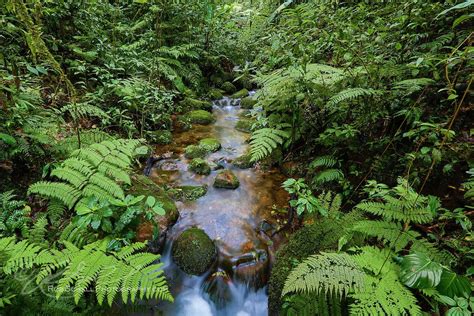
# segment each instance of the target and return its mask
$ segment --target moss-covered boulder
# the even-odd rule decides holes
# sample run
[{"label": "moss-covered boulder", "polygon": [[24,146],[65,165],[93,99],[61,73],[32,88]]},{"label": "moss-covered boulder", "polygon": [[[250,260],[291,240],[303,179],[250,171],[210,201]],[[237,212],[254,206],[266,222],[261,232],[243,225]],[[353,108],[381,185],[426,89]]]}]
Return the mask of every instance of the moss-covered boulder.
[{"label": "moss-covered boulder", "polygon": [[196,124],[207,125],[212,123],[216,120],[215,119],[213,115],[207,111],[203,110],[194,110],[196,111],[187,112],[189,113],[185,114],[185,119],[186,119],[191,123]]},{"label": "moss-covered boulder", "polygon": [[169,196],[178,201],[193,201],[205,195],[206,195],[208,189],[206,184],[201,186],[181,186],[170,189],[168,191]]},{"label": "moss-covered boulder", "polygon": [[158,131],[154,131],[150,132],[151,143],[165,145],[163,144],[168,144],[172,142],[172,133],[168,130],[156,130]]},{"label": "moss-covered boulder", "polygon": [[232,164],[237,167],[241,169],[247,169],[253,167],[254,163],[252,160],[252,157],[250,153],[246,153],[238,157],[232,161]]},{"label": "moss-covered boulder", "polygon": [[[351,223],[361,219],[361,214],[357,212],[352,212],[337,220],[333,218],[324,218],[317,222],[309,226],[305,226],[292,235],[290,237],[287,244],[280,248],[277,252],[275,258],[275,263],[272,269],[268,285],[269,297],[269,315],[276,315],[280,314],[282,303],[281,293],[286,280],[292,269],[296,267],[298,263],[307,258],[308,256],[319,253],[320,251],[337,250],[338,240],[346,232],[340,227],[350,227]],[[355,245],[353,240],[351,246]]]},{"label": "moss-covered boulder", "polygon": [[224,82],[221,86],[221,89],[225,91],[224,92],[228,94],[232,94],[236,92],[236,90],[237,90],[235,86],[232,82],[226,81],[228,82]]},{"label": "moss-covered boulder", "polygon": [[257,100],[256,100],[251,97],[245,97],[243,98],[242,99],[240,105],[242,109],[251,109],[253,108],[256,103],[257,105]]},{"label": "moss-covered boulder", "polygon": [[232,98],[239,99],[247,97],[249,95],[249,91],[247,89],[243,89],[235,93],[231,96]]},{"label": "moss-covered boulder", "polygon": [[221,170],[217,175],[214,181],[214,182],[213,186],[217,188],[232,189],[236,189],[239,187],[240,183],[238,179],[232,171],[228,170]]},{"label": "moss-covered boulder", "polygon": [[212,103],[209,101],[199,100],[188,97],[187,97],[179,103],[183,110],[187,111],[194,110],[204,110],[210,112],[212,111]]},{"label": "moss-covered boulder", "polygon": [[172,257],[177,266],[187,274],[196,275],[203,275],[207,270],[213,266],[217,258],[217,249],[214,243],[204,231],[198,228],[190,228],[183,232],[174,242],[172,248]]},{"label": "moss-covered boulder", "polygon": [[207,162],[203,159],[199,158],[194,158],[190,163],[188,167],[188,170],[200,175],[209,175],[211,172],[211,168]]},{"label": "moss-covered boulder", "polygon": [[210,97],[213,100],[218,100],[223,98],[223,95],[224,91],[219,89],[214,89],[216,88],[212,89],[208,92],[209,99]]},{"label": "moss-covered boulder", "polygon": [[246,118],[241,118],[236,124],[235,128],[240,131],[244,132],[249,133],[251,132],[251,128],[252,126],[255,122],[255,120]]},{"label": "moss-covered boulder", "polygon": [[206,149],[200,146],[196,145],[190,145],[185,148],[185,157],[189,159],[199,158],[203,158],[207,155],[209,151]]},{"label": "moss-covered boulder", "polygon": [[217,139],[213,138],[205,138],[201,140],[200,139],[199,146],[205,149],[210,152],[214,152],[218,151],[221,147],[221,145],[219,141]]}]

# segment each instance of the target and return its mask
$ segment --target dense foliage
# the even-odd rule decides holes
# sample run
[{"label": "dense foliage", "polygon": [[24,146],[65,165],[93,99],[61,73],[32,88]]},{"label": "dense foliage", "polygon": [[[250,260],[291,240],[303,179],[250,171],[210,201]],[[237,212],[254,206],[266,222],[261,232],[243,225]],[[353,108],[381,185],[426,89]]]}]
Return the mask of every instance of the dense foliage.
[{"label": "dense foliage", "polygon": [[[249,106],[245,129],[251,131],[249,164],[265,168],[280,167],[290,178],[281,185],[289,192],[288,221],[280,230],[293,235],[279,254],[269,283],[270,313],[289,315],[399,315],[403,314],[470,315],[474,312],[472,289],[474,235],[472,229],[474,187],[472,82],[473,78],[473,0],[344,1],[206,0],[76,1],[0,0],[0,314],[76,314],[114,312],[111,308],[125,308],[137,300],[173,300],[161,270],[160,256],[148,252],[146,243],[137,241],[137,228],[141,222],[167,216],[166,201],[151,195],[133,194],[137,167],[149,153],[150,145],[170,143],[174,129],[212,122],[210,100],[231,93],[240,98],[256,87],[256,94],[241,101]],[[325,235],[314,233],[315,227],[329,229]],[[154,224],[154,238],[160,233]]]}]

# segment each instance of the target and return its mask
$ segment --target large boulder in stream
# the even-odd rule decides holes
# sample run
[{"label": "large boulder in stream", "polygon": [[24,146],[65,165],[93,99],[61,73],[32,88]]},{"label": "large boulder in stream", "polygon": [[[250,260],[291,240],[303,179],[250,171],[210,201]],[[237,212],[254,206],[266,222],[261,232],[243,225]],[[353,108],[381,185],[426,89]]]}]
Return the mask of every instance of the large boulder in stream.
[{"label": "large boulder in stream", "polygon": [[203,159],[199,158],[194,158],[190,163],[188,167],[189,171],[191,171],[197,174],[202,175],[209,175],[211,172],[211,168],[207,162]]},{"label": "large boulder in stream", "polygon": [[247,169],[253,167],[253,166],[255,163],[256,162],[252,161],[252,157],[250,153],[246,153],[234,159],[232,162],[233,165],[241,169]]},{"label": "large boulder in stream", "polygon": [[228,170],[221,170],[217,175],[214,181],[214,182],[213,186],[217,188],[232,189],[236,189],[239,187],[240,183],[238,179],[232,171]]},{"label": "large boulder in stream", "polygon": [[200,146],[196,145],[190,145],[185,148],[185,157],[189,159],[199,158],[203,158],[207,155],[209,151],[206,149]]},{"label": "large boulder in stream", "polygon": [[243,89],[233,94],[231,97],[235,99],[239,99],[247,97],[249,95],[249,91],[247,89]]},{"label": "large boulder in stream", "polygon": [[204,110],[195,110],[185,114],[185,119],[189,121],[190,123],[195,124],[207,125],[213,123],[215,120],[214,116],[209,112]]},{"label": "large boulder in stream", "polygon": [[185,99],[178,103],[185,111],[196,110],[204,110],[210,112],[212,112],[212,104],[210,101],[200,100],[195,99],[188,97],[185,98]]},{"label": "large boulder in stream", "polygon": [[201,139],[199,143],[199,146],[205,149],[210,152],[214,152],[218,151],[221,147],[221,144],[217,139],[213,138],[203,138],[205,139]]},{"label": "large boulder in stream", "polygon": [[224,91],[220,89],[211,88],[208,93],[208,97],[212,99],[213,100],[219,100],[223,98],[224,97],[223,93],[226,91]]},{"label": "large boulder in stream", "polygon": [[221,89],[225,91],[225,93],[230,94],[231,94],[235,93],[237,89],[234,84],[228,81],[229,82],[225,82],[221,85]]},{"label": "large boulder in stream", "polygon": [[249,96],[250,97],[246,97],[242,98],[241,103],[241,105],[240,103],[242,109],[252,109],[257,102],[254,98]]},{"label": "large boulder in stream", "polygon": [[214,243],[204,231],[198,228],[189,228],[182,233],[174,242],[172,248],[172,257],[177,266],[187,274],[196,275],[202,275],[214,265],[217,259],[217,249]]},{"label": "large boulder in stream", "polygon": [[251,132],[252,125],[255,123],[255,120],[246,118],[241,118],[236,124],[235,128],[239,131],[249,133]]}]

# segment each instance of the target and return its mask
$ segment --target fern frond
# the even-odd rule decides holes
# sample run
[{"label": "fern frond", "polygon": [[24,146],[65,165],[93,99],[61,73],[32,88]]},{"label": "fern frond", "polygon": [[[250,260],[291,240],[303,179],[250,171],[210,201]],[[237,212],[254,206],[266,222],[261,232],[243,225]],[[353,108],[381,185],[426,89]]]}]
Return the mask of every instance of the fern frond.
[{"label": "fern frond", "polygon": [[257,161],[262,159],[270,155],[274,149],[283,144],[284,140],[290,136],[284,131],[272,128],[265,128],[254,131],[251,137],[250,145],[251,147],[250,152],[252,157],[252,161]]},{"label": "fern frond", "polygon": [[343,90],[338,93],[330,98],[330,99],[327,106],[332,107],[342,102],[349,101],[358,98],[362,96],[374,96],[379,95],[383,93],[384,92],[380,90],[376,90],[368,88],[350,88]]},{"label": "fern frond", "polygon": [[328,169],[320,172],[313,178],[314,184],[319,185],[333,181],[338,181],[344,179],[344,175],[340,169]]},{"label": "fern frond", "polygon": [[309,168],[311,169],[315,169],[320,167],[324,167],[329,168],[334,167],[338,162],[339,161],[332,156],[328,155],[324,156],[321,156],[316,158],[310,163]]},{"label": "fern frond", "polygon": [[65,204],[68,208],[72,208],[82,195],[81,191],[68,184],[64,183],[56,182],[40,181],[30,186],[27,194],[37,194],[52,198],[58,199]]}]

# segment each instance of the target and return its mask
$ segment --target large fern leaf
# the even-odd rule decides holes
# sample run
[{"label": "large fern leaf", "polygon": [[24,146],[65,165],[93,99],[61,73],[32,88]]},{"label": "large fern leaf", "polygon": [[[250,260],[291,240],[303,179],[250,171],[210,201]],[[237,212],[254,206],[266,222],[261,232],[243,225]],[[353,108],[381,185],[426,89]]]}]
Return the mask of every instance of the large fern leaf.
[{"label": "large fern leaf", "polygon": [[271,128],[265,128],[254,131],[251,137],[250,146],[251,144],[251,151],[252,161],[258,161],[270,155],[279,145],[283,144],[284,140],[289,137],[288,133],[282,130]]}]

